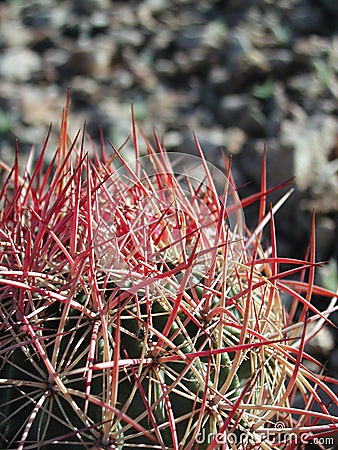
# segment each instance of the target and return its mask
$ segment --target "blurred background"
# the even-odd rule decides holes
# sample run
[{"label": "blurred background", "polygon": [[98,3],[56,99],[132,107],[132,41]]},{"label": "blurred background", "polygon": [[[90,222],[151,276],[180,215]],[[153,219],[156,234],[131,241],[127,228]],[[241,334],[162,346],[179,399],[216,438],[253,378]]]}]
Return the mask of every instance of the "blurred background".
[{"label": "blurred background", "polygon": [[[291,186],[296,189],[288,204],[276,214],[279,255],[304,258],[309,239],[312,209],[316,211],[317,233],[317,260],[331,261],[329,266],[319,272],[319,282],[332,289],[337,289],[338,153],[338,76],[338,2],[331,0],[198,0],[147,0],[143,1],[77,0],[42,0],[31,1],[9,0],[0,2],[0,158],[8,163],[13,161],[15,141],[18,140],[21,160],[34,145],[37,152],[42,145],[51,121],[53,125],[48,154],[53,154],[57,146],[58,130],[67,87],[70,87],[71,108],[70,129],[71,138],[87,121],[87,130],[94,141],[99,141],[99,129],[118,148],[130,133],[130,106],[133,102],[137,122],[150,138],[154,126],[169,151],[196,153],[192,135],[194,129],[209,161],[216,165],[221,163],[220,148],[233,157],[233,166],[240,197],[259,190],[261,157],[266,144],[268,164],[268,185],[273,186],[294,176]],[[330,371],[338,371],[337,337],[332,330],[325,332],[314,350],[323,362],[329,361]],[[254,226],[255,209],[249,209],[246,220],[250,227]],[[268,198],[274,202],[286,189]],[[318,307],[324,308],[323,299],[317,299]]]}]

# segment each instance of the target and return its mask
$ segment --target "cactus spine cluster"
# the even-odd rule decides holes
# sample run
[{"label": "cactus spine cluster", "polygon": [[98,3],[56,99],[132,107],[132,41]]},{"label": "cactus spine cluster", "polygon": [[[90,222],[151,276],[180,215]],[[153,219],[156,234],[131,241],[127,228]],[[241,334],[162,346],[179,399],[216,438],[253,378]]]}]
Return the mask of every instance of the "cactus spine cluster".
[{"label": "cactus spine cluster", "polygon": [[[12,169],[2,164],[7,174],[0,192],[0,310],[1,314],[0,357],[0,440],[2,448],[15,449],[83,448],[88,449],[209,449],[218,448],[247,449],[290,449],[336,430],[338,421],[322,398],[324,392],[337,405],[337,400],[320,370],[311,371],[314,361],[304,350],[306,343],[329,321],[328,316],[336,301],[333,293],[314,284],[315,258],[314,232],[311,241],[308,261],[277,256],[274,214],[288,196],[284,195],[275,206],[267,207],[266,168],[263,159],[261,192],[240,201],[226,159],[223,173],[207,163],[196,139],[198,157],[167,153],[155,133],[156,150],[143,135],[147,156],[140,158],[134,120],[131,127],[136,160],[130,163],[110,144],[110,152],[103,146],[89,158],[84,135],[71,142],[67,135],[68,103],[62,121],[59,147],[51,164],[46,169],[44,162],[47,139],[36,164],[20,175],[17,158]],[[249,232],[244,223],[242,208],[256,200],[260,203],[256,230]],[[315,293],[327,298],[327,309],[320,313],[310,302]],[[264,228],[270,231],[270,245],[265,249],[260,242]],[[287,310],[284,303],[286,295],[291,305]]]}]

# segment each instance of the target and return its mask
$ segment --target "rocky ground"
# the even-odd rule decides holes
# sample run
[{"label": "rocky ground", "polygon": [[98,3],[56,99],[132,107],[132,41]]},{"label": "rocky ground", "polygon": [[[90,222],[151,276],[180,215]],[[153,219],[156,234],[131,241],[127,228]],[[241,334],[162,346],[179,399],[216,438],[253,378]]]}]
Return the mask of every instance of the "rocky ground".
[{"label": "rocky ground", "polygon": [[[195,131],[209,160],[215,164],[220,164],[220,146],[233,156],[235,174],[242,194],[257,191],[259,184],[261,155],[266,144],[268,154],[268,179],[270,187],[293,176],[295,192],[289,202],[276,216],[280,255],[303,257],[308,243],[311,211],[315,208],[317,216],[317,260],[331,260],[332,288],[337,282],[335,262],[338,258],[337,221],[338,215],[338,145],[337,141],[338,81],[338,2],[330,0],[227,0],[147,0],[143,1],[75,0],[45,0],[27,1],[0,1],[0,157],[7,161],[12,160],[15,140],[19,140],[20,154],[27,154],[32,144],[41,147],[50,122],[54,122],[49,151],[55,151],[59,123],[67,86],[71,93],[71,132],[73,136],[86,119],[88,133],[97,140],[100,127],[117,148],[130,132],[130,103],[133,102],[136,118],[148,137],[155,126],[168,149],[195,153],[191,130]],[[338,362],[330,333],[319,346],[331,354],[330,362],[337,370]],[[249,211],[247,220],[250,227],[253,222]],[[323,274],[320,282],[329,283]]]}]

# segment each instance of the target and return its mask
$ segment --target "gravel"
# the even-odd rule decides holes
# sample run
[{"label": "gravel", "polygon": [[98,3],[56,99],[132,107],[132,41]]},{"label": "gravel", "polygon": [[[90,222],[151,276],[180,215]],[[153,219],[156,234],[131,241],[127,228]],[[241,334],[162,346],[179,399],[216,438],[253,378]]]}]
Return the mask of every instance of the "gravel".
[{"label": "gravel", "polygon": [[[282,255],[304,256],[309,239],[311,210],[315,207],[320,228],[317,244],[318,253],[323,260],[338,260],[337,230],[338,212],[338,77],[338,7],[335,1],[285,0],[276,3],[269,0],[231,0],[226,2],[214,0],[147,0],[143,1],[75,0],[37,0],[33,1],[0,1],[0,157],[8,162],[12,161],[15,139],[19,140],[19,151],[24,156],[33,144],[40,149],[51,121],[53,125],[49,148],[51,155],[56,149],[61,112],[64,105],[66,89],[70,85],[71,101],[70,135],[74,136],[85,120],[92,139],[98,140],[100,127],[117,148],[130,132],[130,103],[133,102],[136,118],[147,136],[151,136],[153,127],[163,134],[166,147],[170,150],[195,152],[191,128],[200,139],[208,159],[215,164],[221,163],[220,148],[233,155],[234,172],[242,195],[259,190],[260,160],[265,144],[268,152],[268,181],[269,187],[294,176],[295,193],[287,205],[276,216],[279,250]],[[248,210],[248,226],[254,225],[254,210]],[[274,201],[279,197],[275,195],[268,199]]]}]

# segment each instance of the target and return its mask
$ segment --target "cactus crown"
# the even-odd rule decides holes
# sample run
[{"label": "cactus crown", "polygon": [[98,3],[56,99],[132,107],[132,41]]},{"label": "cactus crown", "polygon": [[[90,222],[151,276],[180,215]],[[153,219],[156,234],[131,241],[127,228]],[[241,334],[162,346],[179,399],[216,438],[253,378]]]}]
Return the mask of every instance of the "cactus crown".
[{"label": "cactus crown", "polygon": [[[266,169],[263,157],[261,192],[239,201],[228,161],[223,173],[207,163],[195,137],[199,158],[167,153],[155,132],[156,151],[143,135],[148,156],[140,157],[134,119],[131,126],[136,161],[128,163],[110,143],[114,157],[109,156],[101,139],[101,149],[90,159],[85,149],[85,138],[78,134],[72,143],[67,136],[68,100],[60,131],[60,143],[52,163],[45,170],[44,160],[47,138],[35,168],[28,165],[22,177],[19,173],[17,157],[12,169],[2,165],[8,174],[1,191],[0,235],[1,387],[0,436],[3,448],[47,448],[58,443],[61,449],[86,448],[208,449],[217,448],[291,448],[337,429],[337,421],[322,398],[323,392],[337,404],[318,363],[318,372],[311,371],[305,361],[315,361],[303,351],[306,344],[326,323],[335,303],[334,293],[314,284],[315,246],[313,230],[308,261],[278,257],[273,215],[290,194],[285,194],[275,206],[267,207]],[[255,201],[259,201],[259,215],[256,229],[249,233],[244,222],[242,208]],[[327,309],[321,313],[310,303],[313,293],[329,299]],[[266,249],[261,245],[263,227],[270,228],[271,245]],[[283,304],[287,295],[291,305],[288,311]]]}]

